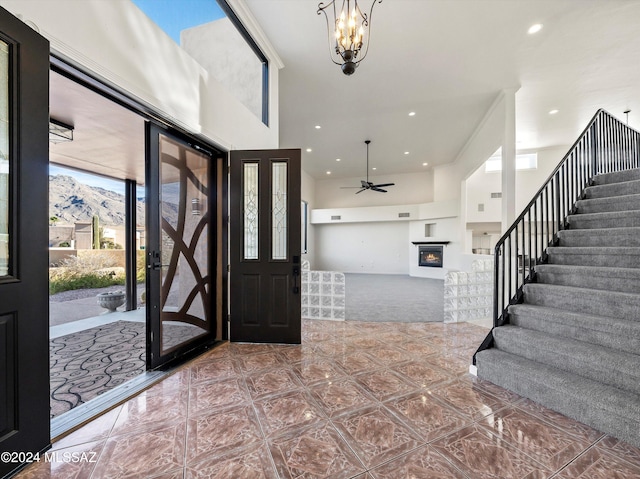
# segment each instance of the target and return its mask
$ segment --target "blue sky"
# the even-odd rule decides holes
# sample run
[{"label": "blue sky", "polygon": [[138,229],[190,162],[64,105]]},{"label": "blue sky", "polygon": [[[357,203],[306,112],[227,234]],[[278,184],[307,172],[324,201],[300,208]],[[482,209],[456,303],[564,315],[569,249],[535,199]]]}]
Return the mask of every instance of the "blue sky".
[{"label": "blue sky", "polygon": [[194,26],[206,23],[222,18],[226,16],[219,6],[216,0],[133,0],[133,3],[137,5],[142,11],[174,39],[177,44],[180,44],[180,31]]}]

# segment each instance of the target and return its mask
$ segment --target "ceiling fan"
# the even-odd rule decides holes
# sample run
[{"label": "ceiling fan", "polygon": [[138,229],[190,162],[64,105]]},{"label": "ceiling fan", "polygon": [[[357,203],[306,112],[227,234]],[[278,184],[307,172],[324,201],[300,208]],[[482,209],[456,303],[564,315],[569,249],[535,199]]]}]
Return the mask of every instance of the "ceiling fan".
[{"label": "ceiling fan", "polygon": [[388,191],[382,188],[395,185],[396,184],[392,183],[374,184],[369,181],[369,145],[372,142],[369,140],[365,140],[366,147],[367,151],[366,160],[366,181],[361,179],[361,186],[355,187],[341,187],[344,188],[361,188],[355,193],[358,194],[366,190],[369,190],[386,193]]}]

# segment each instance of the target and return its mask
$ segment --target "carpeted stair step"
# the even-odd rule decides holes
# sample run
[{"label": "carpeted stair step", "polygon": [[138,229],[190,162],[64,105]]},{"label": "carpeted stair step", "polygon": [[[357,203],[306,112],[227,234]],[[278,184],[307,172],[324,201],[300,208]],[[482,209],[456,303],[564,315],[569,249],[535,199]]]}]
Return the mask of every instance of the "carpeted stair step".
[{"label": "carpeted stair step", "polygon": [[537,274],[537,282],[547,284],[556,284],[560,285],[602,290],[635,293],[640,293],[640,268],[598,267],[590,266],[555,264],[542,264],[536,266],[535,270]]},{"label": "carpeted stair step", "polygon": [[640,193],[640,179],[635,180],[616,183],[612,183],[600,185],[588,186],[584,191],[584,198],[586,199],[610,197],[616,196],[631,195]]},{"label": "carpeted stair step", "polygon": [[542,405],[588,425],[605,433],[610,434],[640,448],[640,396],[632,393],[575,375],[541,363],[507,353],[496,348],[480,351],[476,357],[479,377],[530,399]]},{"label": "carpeted stair step", "polygon": [[512,325],[506,325],[493,330],[495,345],[500,350],[560,369],[564,371],[612,386],[636,394],[640,394],[640,355],[620,351],[572,339],[555,337],[548,333],[527,329]]},{"label": "carpeted stair step", "polygon": [[628,211],[621,211],[581,214],[569,215],[567,219],[571,229],[599,229],[608,228],[631,227],[640,227],[640,210],[630,210]]},{"label": "carpeted stair step", "polygon": [[636,194],[632,195],[628,195],[582,200],[576,201],[576,206],[578,214],[600,213],[617,211],[640,210],[640,194]]},{"label": "carpeted stair step", "polygon": [[525,303],[598,316],[603,316],[640,322],[640,294],[595,290],[565,286],[536,283],[527,283],[523,288]]},{"label": "carpeted stair step", "polygon": [[509,323],[524,328],[544,332],[559,337],[570,338],[589,343],[636,354],[640,351],[640,321],[631,321],[627,320],[581,313],[576,313],[564,310],[529,304],[517,304],[509,307]]},{"label": "carpeted stair step", "polygon": [[595,185],[602,185],[606,184],[626,182],[627,181],[640,180],[640,169],[636,168],[637,169],[632,169],[597,175],[594,177],[593,181]]},{"label": "carpeted stair step", "polygon": [[629,268],[640,268],[640,247],[612,247],[604,246],[602,247],[550,247],[547,249],[548,257],[548,263],[553,264],[578,265]]},{"label": "carpeted stair step", "polygon": [[632,227],[628,228],[615,228],[572,230],[573,229],[562,230],[558,232],[559,244],[566,247],[579,246],[608,246],[612,247],[619,246],[640,246],[640,227]]}]

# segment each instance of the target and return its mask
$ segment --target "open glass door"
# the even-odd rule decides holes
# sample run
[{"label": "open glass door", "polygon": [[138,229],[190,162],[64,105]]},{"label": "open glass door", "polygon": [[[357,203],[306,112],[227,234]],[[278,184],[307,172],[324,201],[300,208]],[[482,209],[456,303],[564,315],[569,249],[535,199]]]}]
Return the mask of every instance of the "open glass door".
[{"label": "open glass door", "polygon": [[216,234],[216,197],[213,159],[205,148],[192,144],[152,124],[147,125],[147,179],[148,237],[147,266],[148,306],[147,310],[148,332],[147,362],[150,368],[156,368],[200,345],[214,340],[217,328],[215,301],[216,284],[215,264],[213,260]]}]

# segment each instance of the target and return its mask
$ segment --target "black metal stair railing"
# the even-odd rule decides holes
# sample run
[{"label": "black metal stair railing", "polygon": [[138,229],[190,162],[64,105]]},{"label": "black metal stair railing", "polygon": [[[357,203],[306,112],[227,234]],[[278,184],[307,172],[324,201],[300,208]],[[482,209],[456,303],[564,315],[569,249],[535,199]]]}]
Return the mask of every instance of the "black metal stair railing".
[{"label": "black metal stair railing", "polygon": [[[567,216],[575,212],[575,204],[582,196],[585,188],[590,185],[595,175],[640,167],[640,133],[620,121],[604,110],[599,109],[572,147],[533,198],[496,244],[494,251],[494,273],[493,328],[508,324],[508,305],[522,302],[523,286],[527,283],[535,280],[535,265],[546,262],[546,248],[557,244],[557,233],[567,227]],[[476,352],[492,347],[493,337],[491,332]],[[473,364],[477,363],[474,353]]]}]

